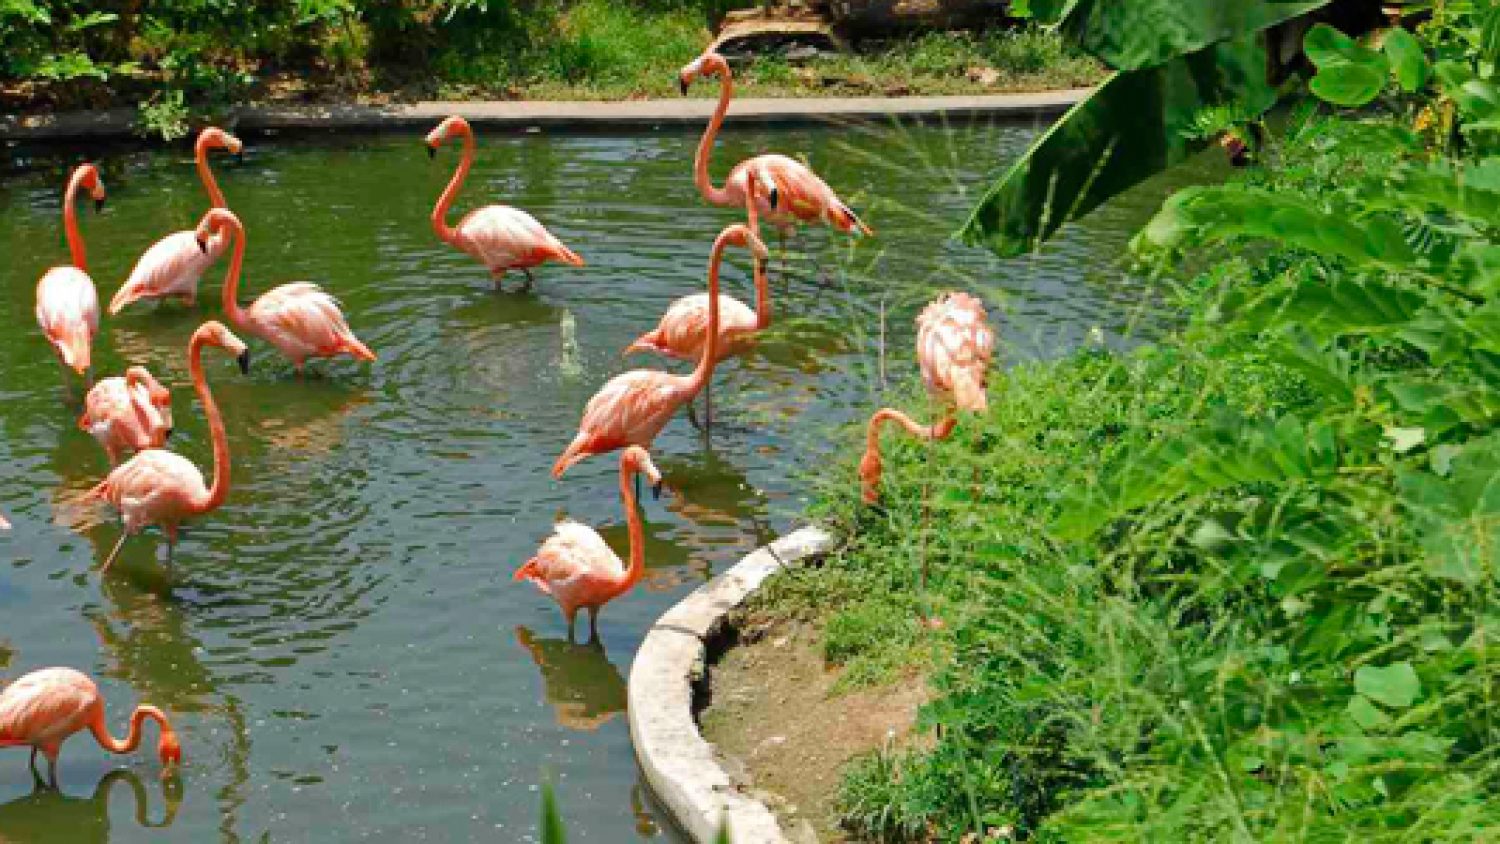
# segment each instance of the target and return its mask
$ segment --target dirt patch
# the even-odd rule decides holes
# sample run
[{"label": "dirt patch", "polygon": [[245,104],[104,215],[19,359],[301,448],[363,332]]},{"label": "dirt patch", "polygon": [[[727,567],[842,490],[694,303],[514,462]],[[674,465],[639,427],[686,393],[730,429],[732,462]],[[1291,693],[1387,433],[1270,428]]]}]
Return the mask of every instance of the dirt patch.
[{"label": "dirt patch", "polygon": [[897,746],[910,746],[917,708],[927,699],[925,678],[911,677],[889,686],[837,694],[833,691],[842,671],[824,666],[820,630],[808,624],[783,621],[769,628],[755,631],[752,639],[729,649],[711,669],[709,706],[700,714],[703,735],[728,758],[725,766],[732,777],[754,791],[777,812],[783,826],[795,841],[849,842],[836,823],[835,799],[845,763],[890,741]]}]

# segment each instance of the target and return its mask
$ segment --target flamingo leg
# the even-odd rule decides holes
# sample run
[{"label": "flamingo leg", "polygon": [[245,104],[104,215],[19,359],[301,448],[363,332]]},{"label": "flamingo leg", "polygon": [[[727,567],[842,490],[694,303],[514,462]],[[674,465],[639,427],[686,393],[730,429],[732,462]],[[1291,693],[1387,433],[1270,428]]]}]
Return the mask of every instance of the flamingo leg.
[{"label": "flamingo leg", "polygon": [[[599,635],[597,627],[598,607],[589,607],[589,614],[590,643],[597,643],[599,640]],[[639,484],[639,474],[636,478]]]},{"label": "flamingo leg", "polygon": [[496,267],[491,269],[491,274],[493,289],[497,292],[503,291],[503,286],[502,281],[505,274],[505,269]]},{"label": "flamingo leg", "polygon": [[701,431],[703,427],[696,415],[695,405],[696,399],[689,401],[686,405],[686,412],[689,420],[693,427]]},{"label": "flamingo leg", "polygon": [[566,617],[568,632],[567,639],[570,645],[575,643],[575,623],[576,611],[567,613]]},{"label": "flamingo leg", "polygon": [[114,546],[100,570],[101,576],[105,574],[110,568],[117,558],[125,542],[130,535],[130,531],[126,528],[122,527],[122,532],[119,539]]},{"label": "flamingo leg", "polygon": [[525,277],[525,282],[523,286],[523,290],[529,291],[533,288],[534,278],[530,268],[523,268],[522,271]]},{"label": "flamingo leg", "polygon": [[48,760],[48,771],[50,784],[54,789],[58,789],[57,764],[57,751],[50,751],[45,754]]},{"label": "flamingo leg", "polygon": [[706,440],[711,432],[713,418],[712,397],[712,379],[706,384],[704,392],[705,414],[704,432]]}]

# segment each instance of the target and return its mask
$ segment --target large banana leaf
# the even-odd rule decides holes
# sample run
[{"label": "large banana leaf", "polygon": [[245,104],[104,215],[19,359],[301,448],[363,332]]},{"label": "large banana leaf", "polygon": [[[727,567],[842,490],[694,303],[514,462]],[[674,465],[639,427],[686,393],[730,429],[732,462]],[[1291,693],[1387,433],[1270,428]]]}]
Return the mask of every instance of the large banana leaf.
[{"label": "large banana leaf", "polygon": [[1258,113],[1274,104],[1277,93],[1266,81],[1266,51],[1255,35],[1248,35],[1142,70],[1118,72],[1063,117],[986,194],[958,235],[968,244],[984,244],[1003,256],[1023,253],[1051,235],[1066,221],[1084,215],[1114,196],[1203,149],[1206,143],[1190,135],[1193,121],[1203,108],[1232,105]]},{"label": "large banana leaf", "polygon": [[1083,48],[1117,70],[1131,70],[1154,66],[1186,54],[1196,52],[1213,44],[1255,33],[1327,4],[1332,0],[1147,0],[1077,0],[1061,22],[1061,30]]}]

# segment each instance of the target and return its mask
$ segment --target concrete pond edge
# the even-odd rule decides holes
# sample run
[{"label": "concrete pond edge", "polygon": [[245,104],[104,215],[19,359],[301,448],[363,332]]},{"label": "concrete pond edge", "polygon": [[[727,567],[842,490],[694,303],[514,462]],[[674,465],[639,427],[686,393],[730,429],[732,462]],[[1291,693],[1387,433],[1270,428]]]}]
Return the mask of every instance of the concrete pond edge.
[{"label": "concrete pond edge", "polygon": [[745,601],[770,575],[814,557],[825,555],[835,547],[835,537],[818,526],[798,529],[755,551],[671,608],[650,628],[633,661],[628,684],[628,708],[631,737],[642,772],[658,800],[681,829],[694,841],[709,844],[726,821],[736,844],[781,844],[789,841],[769,807],[742,791],[723,767],[718,751],[701,735],[694,707],[696,687],[706,674],[710,644],[723,630],[727,614]]},{"label": "concrete pond edge", "polygon": [[[701,126],[711,115],[716,101],[704,99],[614,101],[438,101],[383,105],[345,104],[323,105],[258,105],[233,107],[220,117],[218,125],[240,134],[424,131],[449,114],[462,115],[479,129],[521,131],[604,132],[618,130],[653,130],[674,126]],[[1023,93],[978,95],[830,98],[747,98],[734,101],[727,122],[793,125],[887,119],[926,120],[1051,117],[1059,115],[1091,93],[1090,88]],[[118,139],[136,137],[136,110],[127,106],[100,110],[28,115],[0,115],[0,142]]]}]

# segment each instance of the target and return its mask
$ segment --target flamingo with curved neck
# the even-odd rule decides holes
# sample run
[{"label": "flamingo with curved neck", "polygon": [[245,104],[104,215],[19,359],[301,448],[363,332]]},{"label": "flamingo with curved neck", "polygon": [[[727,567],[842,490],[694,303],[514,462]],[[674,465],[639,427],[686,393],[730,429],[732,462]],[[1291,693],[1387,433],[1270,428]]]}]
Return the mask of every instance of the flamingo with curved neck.
[{"label": "flamingo with curved neck", "polygon": [[75,370],[79,375],[86,375],[91,366],[91,346],[99,325],[99,307],[95,286],[87,271],[87,253],[78,225],[75,204],[76,195],[81,191],[88,190],[95,201],[96,210],[102,210],[106,195],[97,167],[84,163],[72,171],[63,194],[64,227],[72,264],[49,268],[37,283],[35,314],[39,325],[64,367]]},{"label": "flamingo with curved neck", "polygon": [[659,494],[662,478],[645,448],[632,445],[620,454],[619,491],[626,517],[629,540],[629,563],[625,566],[594,529],[574,521],[561,521],[536,554],[516,571],[514,580],[529,580],[558,603],[567,621],[569,640],[573,637],[574,619],[579,608],[589,610],[591,638],[597,639],[597,614],[604,605],[629,591],[644,576],[644,530],[632,481],[637,474],[645,474],[651,482],[654,493]]},{"label": "flamingo with curved neck", "polygon": [[[224,254],[228,245],[226,238],[219,236],[210,241],[208,250],[201,250],[195,240],[193,230],[182,230],[165,236],[150,247],[138,260],[130,275],[111,300],[108,313],[115,315],[137,300],[177,298],[190,307],[195,304],[200,280],[203,273]],[[196,169],[213,208],[227,208],[227,203],[208,162],[208,153],[214,149],[225,149],[237,157],[242,155],[243,145],[239,139],[214,126],[201,131],[195,144]]]},{"label": "flamingo with curved neck", "polygon": [[731,244],[749,246],[757,260],[764,261],[768,255],[765,245],[745,224],[734,224],[722,230],[713,244],[708,269],[708,317],[703,352],[691,374],[679,375],[653,370],[632,370],[612,378],[586,405],[577,435],[552,467],[553,478],[560,478],[568,468],[590,455],[604,453],[630,445],[649,447],[678,409],[687,404],[708,384],[717,361],[720,338],[719,285],[724,250]]},{"label": "flamingo with curved neck", "polygon": [[449,116],[424,139],[433,157],[444,141],[456,136],[462,140],[462,151],[459,165],[437,202],[431,215],[431,224],[438,239],[468,253],[488,268],[497,291],[506,272],[520,269],[525,276],[527,288],[533,283],[531,269],[547,261],[556,261],[576,266],[584,266],[584,260],[567,247],[527,212],[505,205],[487,205],[468,212],[455,227],[447,225],[446,218],[471,169],[476,149],[475,135],[468,122],[460,116]]},{"label": "flamingo with curved neck", "polygon": [[125,377],[111,377],[99,381],[85,397],[85,409],[78,421],[79,428],[93,436],[105,449],[112,465],[118,465],[121,453],[163,446],[171,431],[171,395],[145,367],[134,366],[127,369]]},{"label": "flamingo with curved neck", "polygon": [[248,372],[249,358],[248,347],[218,321],[208,321],[192,334],[188,349],[189,367],[194,387],[207,417],[213,453],[213,475],[211,485],[205,484],[202,474],[194,464],[177,454],[158,448],[145,449],[112,471],[105,480],[91,490],[88,497],[107,500],[119,510],[123,521],[122,534],[101,569],[101,575],[111,567],[128,537],[151,525],[160,525],[168,537],[169,549],[175,549],[180,522],[217,510],[226,500],[230,490],[230,453],[222,417],[207,383],[202,364],[202,349],[210,345],[224,349],[237,360],[242,372]]},{"label": "flamingo with curved neck", "polygon": [[715,141],[726,117],[733,94],[732,74],[724,56],[710,49],[680,70],[679,83],[684,96],[695,79],[718,77],[720,88],[718,103],[696,150],[694,161],[694,183],[705,200],[714,205],[728,207],[746,207],[748,199],[756,194],[746,179],[752,169],[757,170],[768,190],[768,195],[755,197],[759,213],[784,232],[800,222],[825,224],[847,233],[873,235],[873,230],[861,221],[852,208],[806,165],[784,155],[765,154],[742,161],[732,169],[722,188],[713,185],[709,173],[709,161]]},{"label": "flamingo with curved neck", "polygon": [[[698,293],[678,298],[662,317],[657,327],[638,338],[625,349],[624,354],[648,351],[681,360],[694,360],[701,357],[706,338],[708,318],[708,293]],[[720,335],[716,354],[719,361],[742,354],[753,344],[755,335],[769,327],[772,316],[765,262],[758,259],[754,261],[753,277],[756,295],[754,311],[729,294],[719,295]],[[748,228],[759,237],[758,213],[755,203],[747,204]],[[748,176],[751,193],[757,192],[760,178],[752,171]]]},{"label": "flamingo with curved neck", "polygon": [[376,360],[376,355],[353,334],[336,300],[316,285],[308,282],[293,282],[272,288],[246,308],[240,308],[237,298],[247,240],[243,224],[231,210],[215,208],[204,216],[195,233],[198,244],[206,250],[211,236],[223,236],[233,241],[233,252],[222,290],[223,310],[231,324],[267,341],[291,361],[300,375],[307,358],[346,355],[368,362]]},{"label": "flamingo with curved neck", "polygon": [[70,668],[46,668],[23,675],[0,692],[0,746],[30,746],[33,771],[38,750],[48,759],[50,780],[57,783],[56,767],[61,745],[73,735],[87,729],[105,751],[116,754],[132,753],[141,745],[144,721],[153,719],[160,728],[158,755],[163,766],[170,768],[181,762],[180,742],[166,715],[156,707],[144,704],[137,707],[132,714],[127,737],[118,740],[109,733],[105,719],[104,702],[96,684],[87,675]]},{"label": "flamingo with curved neck", "polygon": [[867,427],[866,447],[859,466],[863,500],[868,504],[878,503],[882,469],[879,436],[881,426],[894,421],[912,436],[925,442],[949,438],[957,423],[955,411],[984,412],[987,408],[987,374],[993,353],[995,338],[982,302],[970,294],[954,291],[940,294],[917,318],[917,356],[923,380],[933,398],[944,406],[944,417],[932,426],[921,425],[899,410],[884,407],[872,415]]}]

